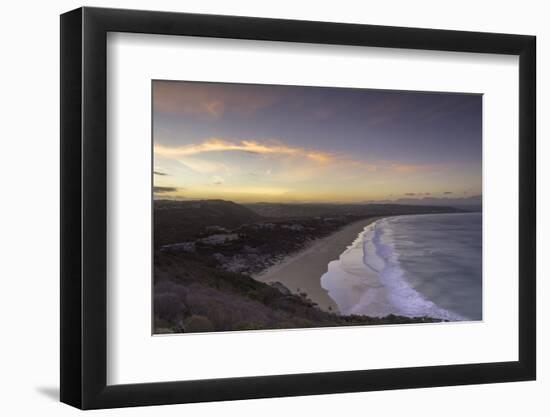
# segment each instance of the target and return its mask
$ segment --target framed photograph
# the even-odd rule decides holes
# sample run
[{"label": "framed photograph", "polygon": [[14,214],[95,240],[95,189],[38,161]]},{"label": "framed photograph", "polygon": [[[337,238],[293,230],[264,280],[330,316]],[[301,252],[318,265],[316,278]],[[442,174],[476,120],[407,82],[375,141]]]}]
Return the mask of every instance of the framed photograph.
[{"label": "framed photograph", "polygon": [[61,15],[61,402],[86,409],[534,380],[536,375],[535,37],[531,36],[302,21],[94,8],[84,7]]}]

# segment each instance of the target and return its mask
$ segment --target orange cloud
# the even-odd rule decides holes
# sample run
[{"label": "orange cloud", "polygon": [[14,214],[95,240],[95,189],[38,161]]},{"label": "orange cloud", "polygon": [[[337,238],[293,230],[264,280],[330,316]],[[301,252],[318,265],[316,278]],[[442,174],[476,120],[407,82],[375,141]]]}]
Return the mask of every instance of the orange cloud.
[{"label": "orange cloud", "polygon": [[[222,162],[205,157],[207,153],[222,152],[247,152],[262,155],[271,155],[277,157],[277,161],[271,159],[275,171],[271,171],[271,164],[265,175],[269,178],[269,182],[280,182],[284,184],[309,181],[317,179],[345,181],[368,180],[372,187],[373,181],[392,180],[416,177],[428,172],[443,172],[448,170],[449,166],[445,164],[425,164],[409,163],[397,160],[364,160],[356,159],[351,155],[341,154],[289,145],[278,140],[263,142],[255,140],[246,140],[232,141],[214,137],[198,143],[194,143],[178,146],[170,146],[155,144],[154,149],[155,156],[167,158],[177,161],[193,171],[200,174],[225,176],[239,173],[242,167],[227,157]],[[221,185],[222,181],[214,181],[217,185]]]},{"label": "orange cloud", "polygon": [[169,147],[161,145],[154,145],[154,151],[156,155],[171,157],[177,157],[194,155],[209,152],[234,151],[239,151],[263,154],[275,154],[302,157],[321,163],[330,162],[334,156],[327,152],[308,150],[304,148],[289,146],[277,141],[271,141],[268,143],[262,143],[252,140],[242,140],[236,143],[217,138],[212,138],[198,144],[192,144],[175,147]]}]

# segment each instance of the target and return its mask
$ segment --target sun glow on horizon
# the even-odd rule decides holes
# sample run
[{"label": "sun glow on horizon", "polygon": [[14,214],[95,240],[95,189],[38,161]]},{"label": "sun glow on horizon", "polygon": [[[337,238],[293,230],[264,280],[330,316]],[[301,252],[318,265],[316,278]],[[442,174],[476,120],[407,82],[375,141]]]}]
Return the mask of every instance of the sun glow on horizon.
[{"label": "sun glow on horizon", "polygon": [[[464,198],[481,194],[481,131],[476,122],[471,128],[459,120],[465,104],[476,107],[475,101],[452,97],[440,103],[441,95],[415,97],[397,92],[383,94],[360,90],[327,89],[229,84],[161,82],[154,85],[153,143],[155,171],[155,198],[188,199],[221,199],[245,202],[358,202],[412,198]],[[468,141],[463,140],[460,133],[470,128]],[[465,120],[479,116],[472,110],[464,116]],[[434,113],[421,124],[417,123],[429,112]]]}]

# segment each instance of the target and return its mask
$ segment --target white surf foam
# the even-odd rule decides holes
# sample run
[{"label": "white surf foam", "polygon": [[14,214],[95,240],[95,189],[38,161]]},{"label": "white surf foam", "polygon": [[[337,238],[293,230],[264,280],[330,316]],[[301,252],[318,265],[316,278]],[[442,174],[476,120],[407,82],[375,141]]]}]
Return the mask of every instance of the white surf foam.
[{"label": "white surf foam", "polygon": [[431,301],[426,299],[407,282],[405,273],[399,262],[399,256],[394,247],[391,229],[388,225],[391,219],[382,219],[372,224],[372,229],[363,235],[363,260],[365,265],[377,273],[381,282],[387,290],[387,297],[395,310],[395,314],[411,317],[426,316],[448,320],[465,320],[460,315],[439,307]]}]

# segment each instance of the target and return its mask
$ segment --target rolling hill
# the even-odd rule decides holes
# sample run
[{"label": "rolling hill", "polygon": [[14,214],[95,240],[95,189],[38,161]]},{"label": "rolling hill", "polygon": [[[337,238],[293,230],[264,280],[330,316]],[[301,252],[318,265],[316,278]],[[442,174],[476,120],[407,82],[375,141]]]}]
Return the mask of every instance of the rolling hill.
[{"label": "rolling hill", "polygon": [[156,249],[165,244],[181,242],[190,238],[206,227],[214,225],[229,228],[234,228],[246,223],[257,222],[262,217],[248,208],[230,201],[218,200],[181,201],[165,200],[155,200],[154,205],[154,241]]}]

